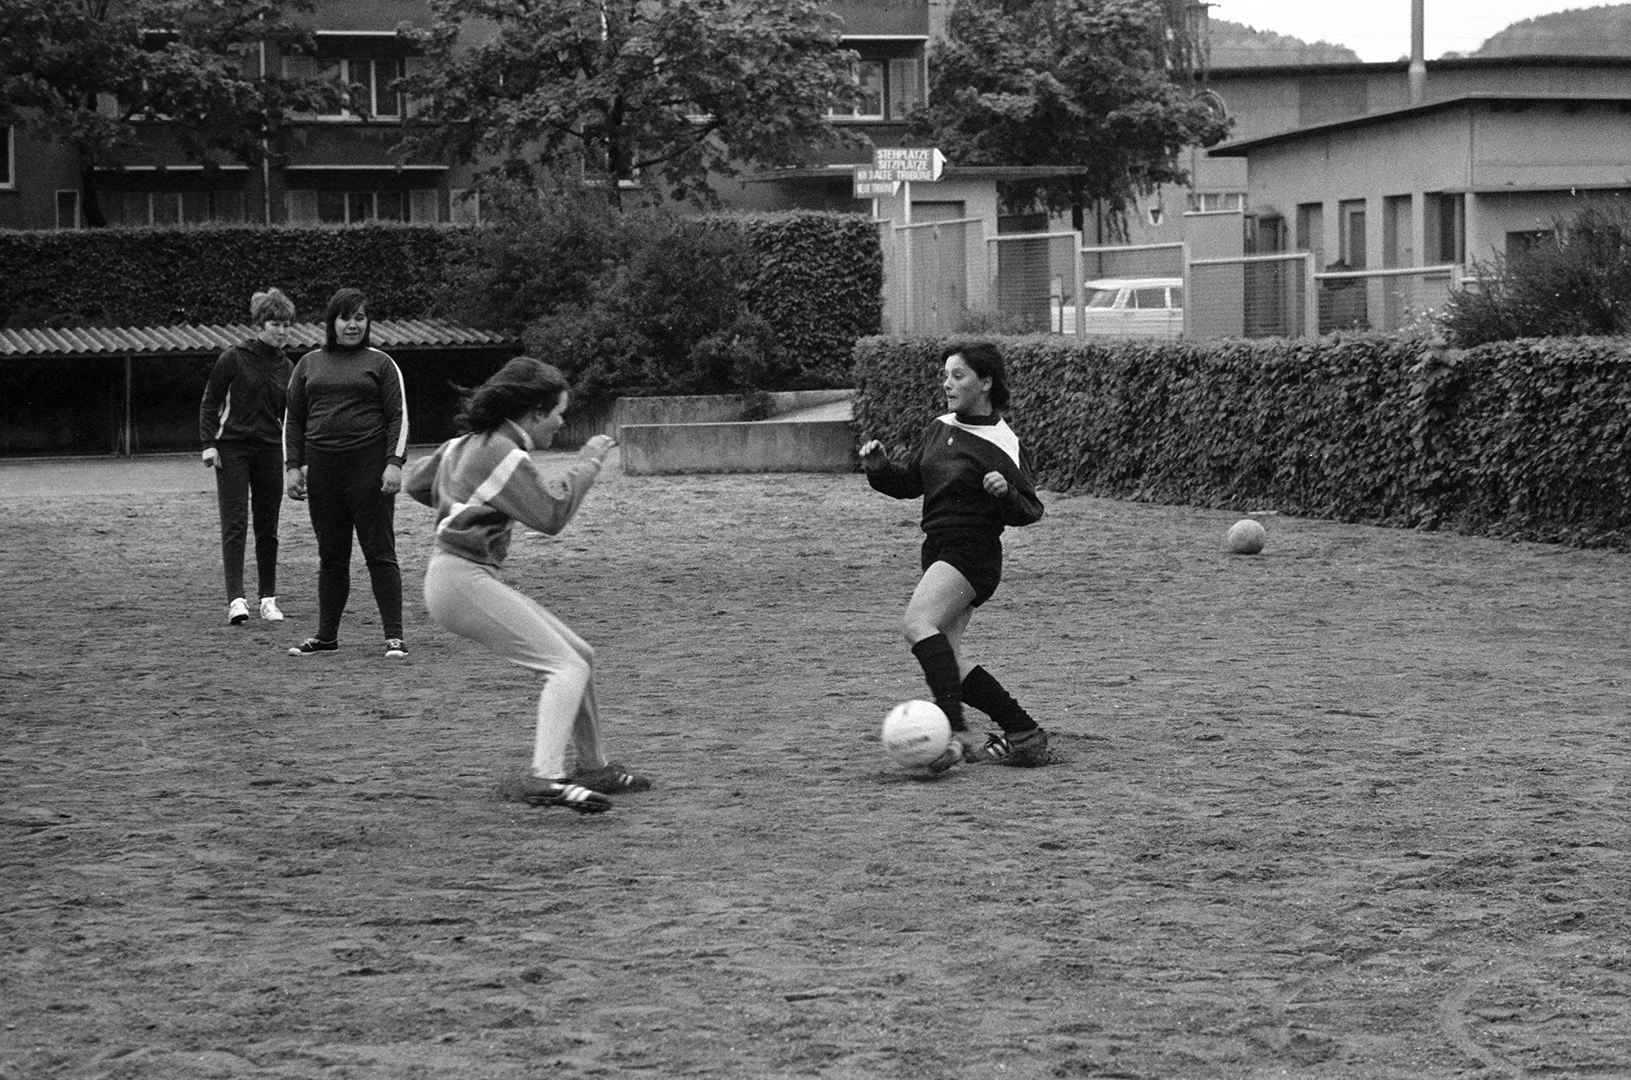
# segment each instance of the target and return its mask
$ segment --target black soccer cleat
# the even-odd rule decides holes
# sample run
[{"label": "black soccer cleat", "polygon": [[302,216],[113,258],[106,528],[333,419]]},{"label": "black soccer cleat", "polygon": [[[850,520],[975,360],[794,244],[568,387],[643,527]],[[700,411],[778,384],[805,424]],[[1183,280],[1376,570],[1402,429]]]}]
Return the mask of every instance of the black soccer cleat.
[{"label": "black soccer cleat", "polygon": [[1037,767],[1053,763],[1058,760],[1049,746],[1047,733],[1042,728],[1037,728],[1016,738],[1005,734],[990,734],[985,745],[970,752],[971,760],[980,763],[1006,765],[1016,767]]},{"label": "black soccer cleat", "polygon": [[567,781],[538,778],[530,778],[522,787],[518,794],[520,799],[534,806],[559,806],[584,814],[601,813],[611,809],[613,804],[606,796],[579,784]]}]

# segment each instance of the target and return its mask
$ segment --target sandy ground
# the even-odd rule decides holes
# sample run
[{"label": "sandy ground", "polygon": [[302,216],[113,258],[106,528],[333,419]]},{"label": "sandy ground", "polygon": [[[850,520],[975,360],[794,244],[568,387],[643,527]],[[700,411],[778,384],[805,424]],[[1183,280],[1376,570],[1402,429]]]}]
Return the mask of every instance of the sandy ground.
[{"label": "sandy ground", "polygon": [[924,692],[897,625],[915,577],[916,506],[871,493],[859,476],[606,477],[564,535],[518,537],[508,577],[572,623],[599,649],[601,699],[615,756],[658,782],[597,819],[506,800],[529,755],[533,680],[428,623],[419,595],[430,513],[408,501],[398,510],[412,656],[387,663],[359,558],[340,654],[301,660],[283,651],[313,628],[316,553],[302,508],[285,504],[281,625],[225,626],[213,493],[203,469],[190,458],[100,464],[76,484],[57,466],[0,464],[0,883],[0,1079],[827,1077],[1415,1078],[1631,1076],[1631,805],[1627,738],[1631,561],[1622,555],[1273,517],[1264,554],[1232,557],[1222,547],[1233,514],[1049,495],[1046,520],[1010,535],[1005,585],[974,621],[969,644],[1053,732],[1066,760],[1038,771],[971,767],[922,783],[888,765],[875,732],[889,705]]}]

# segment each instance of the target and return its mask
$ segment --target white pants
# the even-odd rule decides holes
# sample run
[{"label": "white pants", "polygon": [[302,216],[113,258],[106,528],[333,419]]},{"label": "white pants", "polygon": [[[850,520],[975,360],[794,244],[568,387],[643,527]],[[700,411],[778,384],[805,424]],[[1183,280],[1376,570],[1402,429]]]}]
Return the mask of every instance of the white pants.
[{"label": "white pants", "polygon": [[492,568],[437,550],[432,554],[425,577],[424,594],[429,615],[444,629],[482,644],[505,659],[545,675],[546,680],[538,702],[532,772],[540,778],[566,777],[569,745],[577,769],[593,769],[606,764],[600,745],[598,714],[592,681],[594,649],[541,605],[503,583]]}]

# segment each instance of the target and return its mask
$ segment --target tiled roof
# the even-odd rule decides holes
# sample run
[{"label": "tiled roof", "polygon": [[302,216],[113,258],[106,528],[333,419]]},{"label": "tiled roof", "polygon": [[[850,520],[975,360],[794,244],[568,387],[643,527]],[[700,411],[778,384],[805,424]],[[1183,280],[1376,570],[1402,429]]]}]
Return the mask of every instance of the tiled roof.
[{"label": "tiled roof", "polygon": [[[256,329],[247,324],[147,327],[0,328],[0,359],[34,359],[46,357],[208,355],[253,338]],[[371,323],[371,342],[380,349],[450,349],[503,345],[515,341],[506,335],[466,327],[440,320],[381,320]],[[324,342],[324,326],[316,323],[303,323],[292,326],[287,347],[291,350],[315,348]]]}]

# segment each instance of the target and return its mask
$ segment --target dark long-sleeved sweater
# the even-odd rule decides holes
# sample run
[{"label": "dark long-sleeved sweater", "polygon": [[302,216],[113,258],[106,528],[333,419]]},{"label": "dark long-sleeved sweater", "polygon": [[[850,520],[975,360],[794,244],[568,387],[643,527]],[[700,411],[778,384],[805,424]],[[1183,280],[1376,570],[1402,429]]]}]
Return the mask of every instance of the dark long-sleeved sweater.
[{"label": "dark long-sleeved sweater", "polygon": [[[922,527],[925,533],[977,532],[999,536],[1006,526],[1022,527],[1040,519],[1044,512],[1031,480],[1029,462],[1013,430],[999,417],[962,418],[948,413],[930,422],[916,451],[902,463],[890,462],[866,475],[873,489],[900,499],[924,497]],[[983,477],[992,470],[1002,474],[1010,486],[1006,496],[994,497],[983,488]]]},{"label": "dark long-sleeved sweater", "polygon": [[200,407],[199,428],[201,443],[206,448],[215,447],[220,441],[277,446],[282,438],[288,383],[294,367],[281,350],[256,338],[227,349],[219,356],[206,383]]},{"label": "dark long-sleeved sweater", "polygon": [[386,445],[386,463],[400,465],[404,462],[408,436],[407,400],[401,373],[391,356],[375,348],[319,350],[306,353],[296,365],[290,378],[284,436],[284,449],[286,468],[305,466],[307,450],[342,451],[357,449],[382,439]]}]

